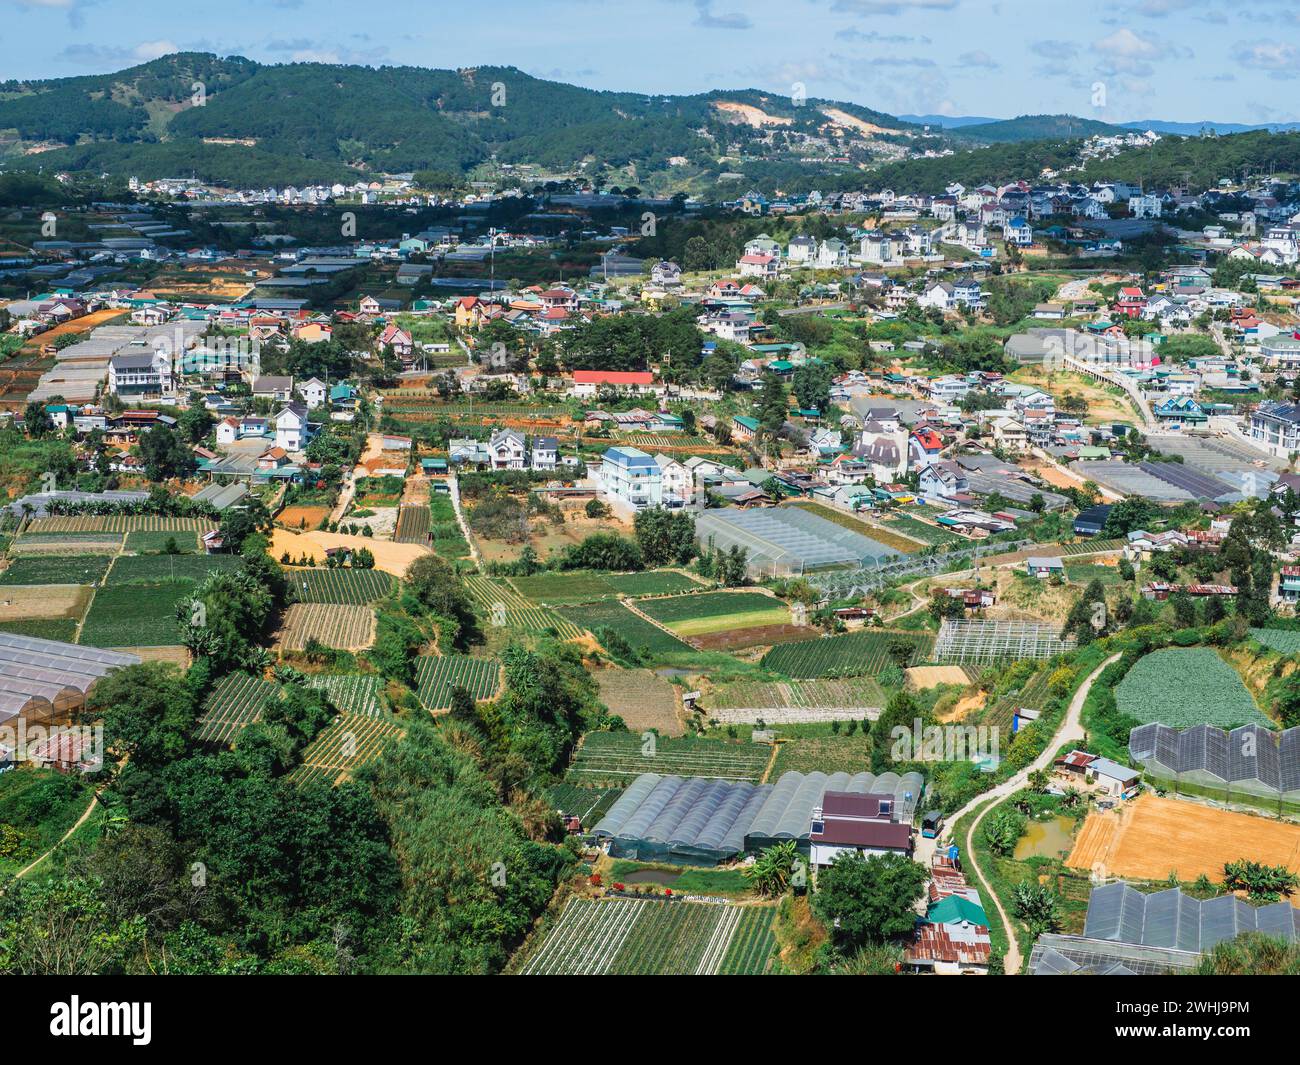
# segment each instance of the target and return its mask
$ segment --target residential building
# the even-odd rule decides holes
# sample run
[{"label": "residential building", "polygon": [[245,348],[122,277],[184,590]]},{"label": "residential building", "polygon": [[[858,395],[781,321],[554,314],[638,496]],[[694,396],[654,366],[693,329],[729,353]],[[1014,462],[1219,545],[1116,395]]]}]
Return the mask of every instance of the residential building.
[{"label": "residential building", "polygon": [[634,511],[663,505],[662,477],[660,467],[652,456],[634,447],[621,446],[611,448],[604,453],[598,476],[600,488],[611,503]]}]

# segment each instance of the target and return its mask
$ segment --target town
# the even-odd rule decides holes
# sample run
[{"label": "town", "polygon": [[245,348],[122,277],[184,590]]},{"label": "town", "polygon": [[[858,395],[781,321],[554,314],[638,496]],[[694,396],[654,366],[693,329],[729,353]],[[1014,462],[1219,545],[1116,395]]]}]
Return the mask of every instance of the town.
[{"label": "town", "polygon": [[[708,105],[747,138],[737,156],[812,161],[800,177],[691,186],[692,155],[672,156],[652,175],[493,157],[464,178],[425,167],[327,180],[237,180],[176,170],[0,169],[0,973],[28,974],[1135,975],[1293,973],[1300,949],[1300,153],[1288,133],[1086,127],[1057,154],[1019,155],[908,119],[896,137],[826,102],[813,133],[750,99]],[[1230,153],[1239,138],[1283,144],[1262,163]],[[44,944],[47,926],[75,926],[57,962]],[[1147,176],[1176,148],[1179,171],[1160,181]],[[203,143],[244,143],[220,126]]]}]

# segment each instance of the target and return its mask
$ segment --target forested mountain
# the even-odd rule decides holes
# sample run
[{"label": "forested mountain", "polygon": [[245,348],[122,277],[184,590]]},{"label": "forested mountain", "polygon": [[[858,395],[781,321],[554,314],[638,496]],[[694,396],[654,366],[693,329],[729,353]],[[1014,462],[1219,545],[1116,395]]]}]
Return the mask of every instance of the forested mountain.
[{"label": "forested mountain", "polygon": [[749,90],[672,97],[597,91],[535,78],[511,67],[485,67],[455,71],[405,67],[377,68],[310,63],[269,66],[238,58],[182,52],[114,74],[30,82],[0,82],[0,131],[11,131],[0,145],[10,166],[132,173],[147,178],[196,175],[212,181],[243,184],[355,179],[359,174],[433,169],[461,175],[483,162],[534,164],[544,169],[567,170],[586,161],[593,169],[631,167],[642,182],[675,166],[694,173],[736,170],[746,161],[797,161],[815,151],[867,162],[887,142],[920,132],[888,115],[852,104],[786,98]]},{"label": "forested mountain", "polygon": [[963,125],[948,131],[953,138],[994,143],[1004,143],[1043,140],[1066,140],[1097,135],[1114,135],[1132,132],[1124,128],[1096,120],[1062,114],[1058,115],[1025,115],[1010,119]]}]

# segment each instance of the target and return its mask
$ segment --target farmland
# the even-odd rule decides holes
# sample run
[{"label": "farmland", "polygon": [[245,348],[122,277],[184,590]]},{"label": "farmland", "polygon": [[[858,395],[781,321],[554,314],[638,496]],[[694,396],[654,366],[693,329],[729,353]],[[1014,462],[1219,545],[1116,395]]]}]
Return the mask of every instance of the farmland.
[{"label": "farmland", "polygon": [[297,601],[304,604],[331,604],[357,606],[374,602],[391,594],[395,585],[392,576],[382,571],[350,568],[327,569],[323,568],[287,569],[285,573],[294,591]]},{"label": "farmland", "polygon": [[93,533],[57,533],[24,535],[11,546],[10,553],[15,556],[85,555],[115,555],[122,549],[122,535],[110,533]]},{"label": "farmland", "polygon": [[76,618],[26,618],[22,619],[0,620],[0,631],[42,639],[70,642],[75,641],[77,622]]},{"label": "farmland", "polygon": [[594,673],[601,699],[612,713],[620,717],[629,729],[638,732],[649,729],[654,729],[665,735],[681,735],[682,727],[677,717],[678,700],[676,687],[663,678],[648,670],[605,669]]},{"label": "farmland", "polygon": [[591,602],[614,597],[619,594],[602,574],[577,571],[573,572],[549,572],[536,574],[532,576],[511,578],[511,583],[522,596],[537,602],[560,605]]},{"label": "farmland", "polygon": [[175,604],[193,590],[192,582],[145,584],[121,584],[98,589],[83,625],[79,643],[101,647],[173,646],[180,644],[180,630],[175,614]]},{"label": "farmland", "polygon": [[551,807],[567,816],[579,816],[584,827],[591,827],[600,820],[624,790],[620,787],[604,788],[595,788],[563,783],[547,788],[546,798]]},{"label": "farmland", "polygon": [[1266,647],[1283,654],[1294,654],[1300,651],[1300,630],[1253,628],[1250,631],[1250,636]]},{"label": "farmland", "polygon": [[552,629],[558,638],[565,640],[581,638],[584,634],[583,628],[546,607],[539,606],[518,593],[514,588],[502,581],[474,574],[464,577],[465,585],[484,615],[488,625],[526,632],[545,632]]},{"label": "farmland", "polygon": [[380,694],[383,688],[383,678],[376,674],[312,674],[307,677],[307,683],[310,687],[324,691],[335,708],[355,715],[378,716],[381,712]]},{"label": "farmland", "polygon": [[1009,730],[1016,712],[1022,708],[1041,711],[1045,706],[1050,693],[1049,689],[1050,669],[1043,669],[1030,678],[1021,689],[1003,696],[984,712],[980,723]]},{"label": "farmland", "polygon": [[619,601],[609,601],[578,607],[564,607],[558,612],[574,624],[584,626],[599,637],[599,630],[607,628],[621,636],[631,647],[652,657],[671,655],[680,652],[691,652],[692,648],[676,637],[635,614]]},{"label": "farmland", "polygon": [[597,732],[588,734],[575,754],[565,779],[569,783],[583,784],[625,785],[643,772],[735,780],[760,781],[771,752],[766,745],[689,737],[671,739],[626,732]]},{"label": "farmland", "polygon": [[67,555],[63,556],[27,556],[14,559],[7,568],[0,572],[0,585],[96,584],[104,577],[112,560],[110,556],[92,555]]},{"label": "farmland", "polygon": [[34,518],[24,527],[24,533],[71,533],[104,532],[123,534],[139,531],[154,531],[177,532],[188,531],[200,533],[217,527],[217,522],[204,518],[159,516],[155,515],[65,515]]},{"label": "farmland", "polygon": [[197,736],[201,742],[216,745],[231,745],[243,728],[259,719],[268,699],[279,699],[280,689],[278,685],[247,673],[231,673],[219,680],[206,700],[198,724]]},{"label": "farmland", "polygon": [[[933,540],[901,534],[906,530],[891,531],[877,522],[869,522],[839,509],[809,500],[792,500],[787,505],[798,507],[856,533],[867,537],[902,553],[914,553]],[[937,533],[942,531],[927,525],[927,531]]]},{"label": "farmland", "polygon": [[606,574],[603,579],[617,594],[632,597],[652,595],[666,595],[697,590],[702,586],[688,575],[672,570],[654,570],[637,573],[615,574]]},{"label": "farmland", "polygon": [[1225,728],[1253,722],[1269,727],[1273,724],[1259,709],[1237,673],[1210,647],[1164,649],[1152,652],[1138,660],[1114,689],[1119,710],[1140,722],[1159,722],[1178,728],[1204,724]]},{"label": "farmland", "polygon": [[460,655],[421,656],[416,662],[416,691],[422,705],[431,712],[450,708],[452,689],[459,686],[465,688],[478,701],[494,698],[500,686],[500,666],[498,660]]},{"label": "farmland", "polygon": [[402,504],[399,509],[396,527],[393,538],[395,542],[403,543],[428,544],[431,524],[431,516],[429,507],[422,504]]},{"label": "farmland", "polygon": [[469,557],[469,546],[456,519],[454,507],[448,495],[435,492],[431,494],[428,505],[430,519],[429,538],[428,542],[437,555],[450,559],[460,559]]},{"label": "farmland", "polygon": [[389,718],[344,712],[336,716],[303,751],[301,764],[291,774],[290,779],[295,785],[302,786],[317,782],[337,784],[361,766],[381,756],[385,747],[404,735],[401,726]]},{"label": "farmland", "polygon": [[926,661],[933,649],[933,637],[925,633],[879,630],[863,630],[842,635],[783,644],[772,649],[763,659],[764,668],[796,678],[805,679],[844,676],[874,676],[897,659],[903,667]]},{"label": "farmland", "polygon": [[166,551],[170,540],[180,552],[195,552],[199,545],[197,533],[190,531],[173,532],[140,530],[127,533],[125,540],[125,550],[138,553],[153,553]]},{"label": "farmland", "polygon": [[519,971],[525,975],[638,975],[743,973],[760,974],[767,971],[774,943],[770,932],[776,909],[769,907],[743,907],[729,904],[619,898],[601,900],[573,899],[537,949]]},{"label": "farmland", "polygon": [[370,646],[374,639],[375,619],[374,612],[370,607],[311,603],[307,604],[293,604],[285,610],[278,637],[278,643],[282,650],[302,651],[313,641],[326,647],[345,650],[360,650]]},{"label": "farmland", "polygon": [[724,723],[754,721],[760,716],[769,722],[851,718],[860,718],[884,707],[886,695],[873,677],[857,677],[843,680],[811,680],[771,683],[742,681],[719,687],[704,700],[710,716]]},{"label": "farmland", "polygon": [[242,559],[236,555],[192,555],[124,555],[117,558],[107,576],[105,583],[107,587],[167,583],[200,583],[212,573],[219,571],[233,572],[242,568]]},{"label": "farmland", "polygon": [[720,592],[643,600],[637,604],[641,611],[685,637],[752,626],[781,625],[790,622],[790,611],[781,600],[756,592]]}]

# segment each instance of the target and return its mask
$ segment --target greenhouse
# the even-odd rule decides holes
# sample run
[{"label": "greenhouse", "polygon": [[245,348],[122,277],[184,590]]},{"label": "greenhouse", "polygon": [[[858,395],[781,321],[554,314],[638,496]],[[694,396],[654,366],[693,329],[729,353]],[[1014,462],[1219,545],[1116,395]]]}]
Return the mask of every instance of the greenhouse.
[{"label": "greenhouse", "polygon": [[72,713],[84,706],[86,696],[96,682],[114,668],[140,663],[141,659],[136,655],[0,632],[0,727],[20,716],[30,723],[43,722]]},{"label": "greenhouse", "polygon": [[710,864],[792,839],[807,848],[813,811],[819,807],[827,790],[893,796],[897,820],[911,822],[925,783],[920,774],[836,774],[787,772],[774,784],[650,774],[639,775],[592,830],[595,837],[609,840],[612,857],[690,864]]},{"label": "greenhouse", "polygon": [[753,510],[706,510],[696,520],[696,536],[701,546],[724,550],[737,546],[747,550],[750,576],[790,576],[823,569],[869,567],[899,557],[899,552],[864,535],[797,507],[781,507]]},{"label": "greenhouse", "polygon": [[1159,780],[1177,794],[1206,796],[1276,812],[1300,810],[1300,727],[1276,733],[1255,724],[1243,725],[1229,732],[1204,724],[1180,732],[1166,724],[1150,723],[1131,730],[1129,746],[1130,757],[1142,766],[1149,777]]},{"label": "greenhouse", "polygon": [[1090,897],[1082,936],[1048,934],[1039,938],[1030,957],[1029,972],[1034,975],[1091,974],[1152,974],[1193,967],[1200,954],[1245,932],[1259,932],[1294,942],[1300,939],[1297,911],[1287,900],[1256,907],[1231,894],[1203,901],[1187,896],[1177,887],[1145,895],[1127,883],[1117,882],[1094,888]]}]

